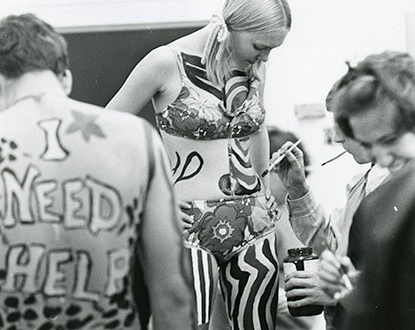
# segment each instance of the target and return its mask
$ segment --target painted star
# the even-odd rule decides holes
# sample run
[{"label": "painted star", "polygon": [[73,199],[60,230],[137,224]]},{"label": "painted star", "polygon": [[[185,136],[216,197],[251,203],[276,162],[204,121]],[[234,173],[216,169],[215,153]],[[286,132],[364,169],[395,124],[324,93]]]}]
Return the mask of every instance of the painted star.
[{"label": "painted star", "polygon": [[79,131],[81,132],[83,139],[87,142],[89,142],[90,137],[94,135],[101,138],[105,138],[107,136],[103,132],[101,128],[94,121],[99,117],[95,115],[89,115],[85,114],[72,110],[72,113],[74,118],[74,122],[67,128],[66,133],[73,133]]}]

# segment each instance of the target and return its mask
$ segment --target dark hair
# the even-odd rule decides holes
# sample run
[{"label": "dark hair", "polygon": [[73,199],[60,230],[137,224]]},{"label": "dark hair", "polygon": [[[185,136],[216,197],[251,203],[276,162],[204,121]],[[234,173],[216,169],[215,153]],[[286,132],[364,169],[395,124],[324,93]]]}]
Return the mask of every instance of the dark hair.
[{"label": "dark hair", "polygon": [[24,14],[19,16],[11,15],[6,17],[0,21],[0,73],[9,79],[17,78],[28,72],[46,70],[51,70],[57,75],[63,74],[69,65],[67,49],[67,44],[64,38],[54,30],[52,26],[36,17],[34,14]]},{"label": "dark hair", "polygon": [[367,57],[354,67],[349,66],[349,70],[340,80],[333,105],[335,114],[335,119],[342,131],[348,136],[352,138],[354,137],[353,131],[350,125],[349,118],[354,115],[373,109],[384,107],[386,105],[391,105],[391,109],[397,109],[398,116],[395,116],[393,124],[397,132],[415,131],[415,61],[409,54],[400,52],[391,51],[387,51],[379,54],[374,54]]},{"label": "dark hair", "polygon": [[330,112],[332,112],[332,108],[333,100],[335,96],[339,89],[340,80],[339,82],[339,80],[335,82],[329,91],[327,95],[325,100],[326,110]]},{"label": "dark hair", "polygon": [[[275,126],[269,126],[267,127],[270,144],[270,159],[272,154],[282,147],[282,145],[288,141],[295,142],[298,140],[298,137],[293,133],[289,131],[285,131]],[[300,141],[298,147],[303,153],[303,155],[305,170],[306,177],[309,173],[308,169],[310,164],[310,158],[304,147]]]}]

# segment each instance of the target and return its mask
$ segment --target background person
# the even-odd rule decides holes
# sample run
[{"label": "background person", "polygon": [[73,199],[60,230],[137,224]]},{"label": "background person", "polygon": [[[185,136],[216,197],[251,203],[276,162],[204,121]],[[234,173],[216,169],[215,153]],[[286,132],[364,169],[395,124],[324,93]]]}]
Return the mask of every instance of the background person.
[{"label": "background person", "polygon": [[68,66],[67,46],[65,40],[48,24],[30,14],[16,16],[12,15],[0,20],[0,271],[0,328],[21,329],[87,329],[106,328],[141,329],[132,289],[134,263],[141,261],[149,292],[155,329],[192,329],[192,291],[185,265],[185,256],[176,202],[169,174],[167,156],[157,132],[146,122],[131,115],[113,111],[103,111],[98,107],[72,100],[67,97],[71,89],[71,76]]},{"label": "background person", "polygon": [[230,325],[234,329],[274,329],[277,303],[278,267],[275,237],[273,233],[274,222],[273,201],[267,190],[269,186],[268,178],[263,179],[259,174],[267,168],[269,159],[268,138],[265,125],[265,110],[261,104],[265,77],[264,65],[272,49],[281,46],[291,26],[291,15],[287,0],[227,0],[224,5],[222,17],[217,16],[204,28],[152,51],[136,66],[120,90],[110,102],[107,107],[137,114],[151,98],[154,106],[157,124],[168,151],[173,169],[173,178],[185,212],[187,241],[201,249],[192,255],[199,325],[207,326],[219,275]]}]

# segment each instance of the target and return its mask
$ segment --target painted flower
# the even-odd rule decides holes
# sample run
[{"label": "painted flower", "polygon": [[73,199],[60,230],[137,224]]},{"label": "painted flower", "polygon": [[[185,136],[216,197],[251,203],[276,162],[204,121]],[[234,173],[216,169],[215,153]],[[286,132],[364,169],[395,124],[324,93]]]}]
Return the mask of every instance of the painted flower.
[{"label": "painted flower", "polygon": [[191,231],[197,232],[200,243],[200,245],[207,248],[216,254],[222,255],[231,251],[234,246],[239,246],[244,239],[244,231],[247,225],[248,217],[242,212],[241,212],[235,204],[229,205],[223,202],[223,204],[216,207],[214,212],[205,212],[202,218],[199,222]]}]

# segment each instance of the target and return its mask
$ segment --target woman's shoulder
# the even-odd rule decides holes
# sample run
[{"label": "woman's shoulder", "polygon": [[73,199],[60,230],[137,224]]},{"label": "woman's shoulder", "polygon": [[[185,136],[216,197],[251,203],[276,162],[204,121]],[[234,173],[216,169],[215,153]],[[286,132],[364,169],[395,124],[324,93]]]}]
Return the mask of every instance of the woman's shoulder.
[{"label": "woman's shoulder", "polygon": [[175,54],[172,48],[166,45],[162,45],[152,50],[148,53],[146,57],[147,59],[159,64],[168,63],[175,59]]},{"label": "woman's shoulder", "polygon": [[171,70],[173,70],[177,67],[176,60],[176,54],[174,50],[168,46],[164,45],[156,48],[150,51],[145,57],[138,65],[139,66],[145,67],[151,70],[155,70],[160,71],[167,73]]}]

